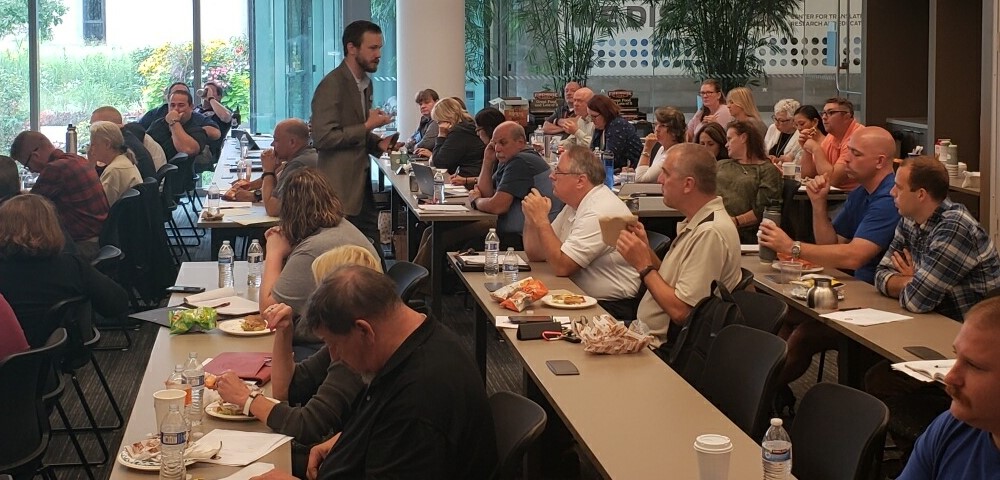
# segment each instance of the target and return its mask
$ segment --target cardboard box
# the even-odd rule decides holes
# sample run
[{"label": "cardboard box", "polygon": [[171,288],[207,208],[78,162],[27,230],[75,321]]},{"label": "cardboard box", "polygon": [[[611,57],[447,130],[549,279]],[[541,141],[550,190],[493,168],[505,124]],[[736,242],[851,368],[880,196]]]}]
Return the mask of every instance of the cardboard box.
[{"label": "cardboard box", "polygon": [[519,97],[498,97],[489,101],[490,105],[504,113],[507,120],[514,121],[523,126],[528,125],[528,116],[529,102]]}]

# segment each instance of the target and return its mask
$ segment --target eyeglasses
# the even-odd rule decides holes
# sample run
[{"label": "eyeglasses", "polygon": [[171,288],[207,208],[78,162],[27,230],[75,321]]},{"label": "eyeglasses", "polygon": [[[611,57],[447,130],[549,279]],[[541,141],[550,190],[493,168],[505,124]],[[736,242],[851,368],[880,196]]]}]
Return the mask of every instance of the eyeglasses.
[{"label": "eyeglasses", "polygon": [[825,110],[821,112],[821,116],[826,117],[832,116],[838,113],[848,113],[848,111],[840,110]]},{"label": "eyeglasses", "polygon": [[774,122],[783,124],[786,123],[790,122],[794,119],[788,118],[780,119],[775,116],[771,116],[774,121]]},{"label": "eyeglasses", "polygon": [[582,175],[582,173],[574,172],[563,172],[559,170],[559,167],[554,167],[553,170],[553,174],[556,175]]},{"label": "eyeglasses", "polygon": [[713,94],[720,93],[716,91],[700,91],[699,94],[701,96],[705,96]]}]

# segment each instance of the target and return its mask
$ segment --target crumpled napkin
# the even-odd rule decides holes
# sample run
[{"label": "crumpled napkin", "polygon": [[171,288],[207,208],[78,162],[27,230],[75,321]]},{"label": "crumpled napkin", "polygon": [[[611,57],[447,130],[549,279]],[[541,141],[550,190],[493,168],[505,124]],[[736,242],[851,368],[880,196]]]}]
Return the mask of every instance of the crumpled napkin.
[{"label": "crumpled napkin", "polygon": [[635,353],[648,346],[653,339],[647,326],[639,320],[633,321],[630,327],[625,327],[623,323],[618,322],[609,315],[600,315],[588,320],[584,316],[579,320],[573,321],[573,329],[582,342],[586,352],[601,354],[624,354]]}]

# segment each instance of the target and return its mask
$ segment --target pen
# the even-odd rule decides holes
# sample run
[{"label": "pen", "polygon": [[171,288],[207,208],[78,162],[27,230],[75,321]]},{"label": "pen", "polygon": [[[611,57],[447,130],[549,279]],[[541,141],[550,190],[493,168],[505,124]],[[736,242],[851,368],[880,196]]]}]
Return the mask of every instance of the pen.
[{"label": "pen", "polygon": [[858,310],[864,307],[848,307],[846,308],[839,308],[838,311],[845,311]]}]

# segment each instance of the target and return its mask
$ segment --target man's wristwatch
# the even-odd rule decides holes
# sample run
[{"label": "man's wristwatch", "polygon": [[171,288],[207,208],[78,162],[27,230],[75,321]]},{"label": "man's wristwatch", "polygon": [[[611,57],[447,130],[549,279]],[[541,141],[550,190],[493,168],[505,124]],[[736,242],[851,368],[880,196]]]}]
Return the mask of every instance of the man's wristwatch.
[{"label": "man's wristwatch", "polygon": [[261,393],[260,390],[251,389],[248,397],[243,407],[243,414],[246,416],[251,416],[250,409],[252,403],[255,398]]},{"label": "man's wristwatch", "polygon": [[262,200],[262,190],[260,189],[256,189],[251,192],[254,194],[254,202],[261,202]]},{"label": "man's wristwatch", "polygon": [[797,260],[800,257],[801,253],[801,242],[796,240],[793,244],[791,248],[791,254],[793,258]]},{"label": "man's wristwatch", "polygon": [[648,274],[656,269],[653,265],[649,265],[639,272],[640,283],[641,282],[643,282],[645,278]]}]

